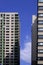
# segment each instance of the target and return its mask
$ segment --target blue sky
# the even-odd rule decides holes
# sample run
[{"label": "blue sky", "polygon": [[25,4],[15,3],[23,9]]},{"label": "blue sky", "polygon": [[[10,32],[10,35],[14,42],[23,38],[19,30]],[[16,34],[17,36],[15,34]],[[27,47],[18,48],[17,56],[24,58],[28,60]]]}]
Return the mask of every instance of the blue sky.
[{"label": "blue sky", "polygon": [[[33,14],[36,15],[37,9],[37,0],[0,0],[0,12],[18,12],[20,17],[20,56],[21,54],[20,59],[20,65],[30,65],[31,64],[30,59],[31,53],[30,51],[31,49],[30,50],[28,49],[32,47],[30,46],[31,42],[31,28],[32,20],[32,16]],[[27,55],[27,56],[26,57],[26,55]],[[29,52],[30,52],[30,53],[29,53]]]}]

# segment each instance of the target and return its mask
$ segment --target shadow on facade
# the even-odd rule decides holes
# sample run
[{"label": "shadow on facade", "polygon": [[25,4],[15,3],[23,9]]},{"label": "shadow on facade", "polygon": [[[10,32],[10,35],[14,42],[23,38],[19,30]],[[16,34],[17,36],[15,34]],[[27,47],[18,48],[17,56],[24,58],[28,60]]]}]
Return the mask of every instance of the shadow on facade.
[{"label": "shadow on facade", "polygon": [[32,25],[32,54],[31,52],[32,56],[32,60],[31,65],[37,65],[37,19],[35,19],[34,23]]},{"label": "shadow on facade", "polygon": [[[7,53],[6,59],[5,57],[4,59],[4,65],[16,65],[20,65],[20,50],[19,43],[17,42],[14,44],[16,45],[11,48],[14,49],[10,51],[13,53]],[[14,53],[14,57],[13,55]],[[14,63],[15,64],[13,64],[13,63]]]}]

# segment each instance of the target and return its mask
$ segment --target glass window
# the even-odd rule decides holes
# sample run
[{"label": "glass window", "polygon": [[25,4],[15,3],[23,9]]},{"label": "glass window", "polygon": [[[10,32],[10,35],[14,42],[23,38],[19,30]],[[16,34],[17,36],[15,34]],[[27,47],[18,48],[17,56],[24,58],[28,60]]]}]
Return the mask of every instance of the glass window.
[{"label": "glass window", "polygon": [[5,37],[8,38],[10,37]]},{"label": "glass window", "polygon": [[6,44],[9,44],[9,42],[6,42]]},{"label": "glass window", "polygon": [[43,35],[38,35],[38,38],[43,38]]},{"label": "glass window", "polygon": [[6,31],[6,33],[9,33],[9,31]]},{"label": "glass window", "polygon": [[11,31],[12,34],[14,31]]},{"label": "glass window", "polygon": [[9,24],[9,22],[5,23],[8,24]]},{"label": "glass window", "polygon": [[[9,34],[6,34],[6,38],[7,37],[9,37]],[[8,36],[7,36],[7,35],[8,35]]]},{"label": "glass window", "polygon": [[15,19],[18,19],[18,17],[15,17]]},{"label": "glass window", "polygon": [[13,53],[10,54],[13,55]]},{"label": "glass window", "polygon": [[11,49],[13,49],[12,47]]},{"label": "glass window", "polygon": [[13,46],[15,45],[10,45]]},{"label": "glass window", "polygon": [[10,45],[5,45],[8,46]]},{"label": "glass window", "polygon": [[43,9],[43,7],[41,6],[39,6],[38,9]]},{"label": "glass window", "polygon": [[43,57],[38,57],[38,60],[43,60]]},{"label": "glass window", "polygon": [[6,55],[9,55],[9,53],[6,53]]},{"label": "glass window", "polygon": [[13,44],[13,42],[10,43]]},{"label": "glass window", "polygon": [[43,16],[43,14],[38,14],[38,16]]},{"label": "glass window", "polygon": [[6,17],[6,19],[9,19],[9,17]]},{"label": "glass window", "polygon": [[43,28],[38,28],[38,31],[43,31]]},{"label": "glass window", "polygon": [[8,49],[10,48],[5,48]]},{"label": "glass window", "polygon": [[15,14],[15,16],[18,16],[18,14]]},{"label": "glass window", "polygon": [[10,40],[13,41],[13,39]]},{"label": "glass window", "polygon": [[13,20],[10,21],[14,22],[14,18]]},{"label": "glass window", "polygon": [[6,39],[6,41],[9,41],[9,39]]},{"label": "glass window", "polygon": [[13,24],[15,23],[10,23]]},{"label": "glass window", "polygon": [[38,45],[43,45],[43,43],[39,42],[41,43],[38,43]]},{"label": "glass window", "polygon": [[5,26],[8,27],[10,26]]},{"label": "glass window", "polygon": [[15,30],[18,30],[18,28],[15,28]]},{"label": "glass window", "polygon": [[14,28],[11,28],[11,30],[14,30]]},{"label": "glass window", "polygon": [[9,22],[9,20],[6,20],[6,22]]},{"label": "glass window", "polygon": [[43,52],[43,50],[38,50],[38,52]]},{"label": "glass window", "polygon": [[6,50],[6,52],[9,52],[9,50]]},{"label": "glass window", "polygon": [[11,19],[14,19],[14,17],[11,17]]},{"label": "glass window", "polygon": [[8,13],[6,16],[10,16]]},{"label": "glass window", "polygon": [[43,2],[43,0],[38,0],[39,2]]},{"label": "glass window", "polygon": [[6,30],[9,30],[9,28],[6,28]]},{"label": "glass window", "polygon": [[2,18],[2,13],[1,16]]},{"label": "glass window", "polygon": [[38,21],[38,24],[43,24],[43,21]]}]

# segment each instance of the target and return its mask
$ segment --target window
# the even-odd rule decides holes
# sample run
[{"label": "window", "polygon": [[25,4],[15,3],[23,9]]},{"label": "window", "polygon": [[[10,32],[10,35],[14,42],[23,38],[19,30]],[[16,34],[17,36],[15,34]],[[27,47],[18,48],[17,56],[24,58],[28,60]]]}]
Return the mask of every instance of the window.
[{"label": "window", "polygon": [[5,37],[8,38],[10,37]]},{"label": "window", "polygon": [[14,38],[14,36],[11,36],[11,38]]},{"label": "window", "polygon": [[15,14],[15,16],[18,16],[18,14]]},{"label": "window", "polygon": [[13,26],[11,25],[11,27],[15,27]]},{"label": "window", "polygon": [[38,21],[38,24],[43,24],[43,21]]},{"label": "window", "polygon": [[43,31],[43,28],[38,28],[38,31]]},{"label": "window", "polygon": [[10,16],[8,13],[6,16]]},{"label": "window", "polygon": [[[15,20],[15,22],[17,22],[20,20]],[[17,23],[15,23],[15,24],[16,24]]]},{"label": "window", "polygon": [[10,40],[13,41],[13,39]]},{"label": "window", "polygon": [[5,26],[8,27],[10,26]]},{"label": "window", "polygon": [[9,37],[9,34],[7,34],[6,33],[6,38],[7,36],[8,35]]},{"label": "window", "polygon": [[18,17],[15,17],[15,19],[18,19]]},{"label": "window", "polygon": [[[6,53],[6,55],[9,55],[9,53]],[[6,58],[6,60],[7,60],[7,59]]]},{"label": "window", "polygon": [[10,45],[13,46],[15,45]]},{"label": "window", "polygon": [[9,22],[9,20],[5,20],[8,22]]},{"label": "window", "polygon": [[5,45],[8,46],[10,45]]},{"label": "window", "polygon": [[18,27],[18,25],[15,25],[15,27]]},{"label": "window", "polygon": [[6,30],[9,30],[9,28],[6,28]]},{"label": "window", "polygon": [[6,41],[9,41],[9,39],[6,39]]},{"label": "window", "polygon": [[5,25],[5,21],[3,24]]},{"label": "window", "polygon": [[14,19],[14,17],[11,17],[11,19]]},{"label": "window", "polygon": [[38,60],[43,60],[43,57],[38,57]]},{"label": "window", "polygon": [[11,31],[12,34],[14,31]]},{"label": "window", "polygon": [[8,63],[10,62],[8,61],[6,61],[7,65],[10,65]]},{"label": "window", "polygon": [[14,28],[11,28],[11,30],[14,30]]},{"label": "window", "polygon": [[15,30],[18,30],[18,28],[15,28]]},{"label": "window", "polygon": [[41,6],[38,7],[39,11],[41,9],[43,9],[43,7]]},{"label": "window", "polygon": [[13,18],[11,21],[14,22]]},{"label": "window", "polygon": [[5,23],[8,24],[10,23]]},{"label": "window", "polygon": [[42,12],[41,14],[38,14],[38,16],[43,16]]},{"label": "window", "polygon": [[38,0],[39,2],[43,2],[43,0]]},{"label": "window", "polygon": [[6,42],[6,44],[9,44],[9,42]]},{"label": "window", "polygon": [[41,43],[38,43],[38,45],[43,45],[43,43],[39,42]]},{"label": "window", "polygon": [[1,16],[2,18],[2,13]]},{"label": "window", "polygon": [[12,47],[11,49],[13,49]]},{"label": "window", "polygon": [[15,34],[10,34],[13,35]]},{"label": "window", "polygon": [[13,57],[12,55],[11,57]]},{"label": "window", "polygon": [[6,33],[9,33],[9,31],[6,31]]},{"label": "window", "polygon": [[10,54],[13,55],[13,53]]},{"label": "window", "polygon": [[9,52],[9,50],[6,50],[6,52]]},{"label": "window", "polygon": [[15,23],[10,23],[13,24]]},{"label": "window", "polygon": [[9,19],[9,17],[6,17],[6,19]]},{"label": "window", "polygon": [[43,50],[38,50],[38,52],[43,52]]},{"label": "window", "polygon": [[5,48],[8,49],[10,48]]},{"label": "window", "polygon": [[38,38],[43,38],[43,35],[38,35]]}]

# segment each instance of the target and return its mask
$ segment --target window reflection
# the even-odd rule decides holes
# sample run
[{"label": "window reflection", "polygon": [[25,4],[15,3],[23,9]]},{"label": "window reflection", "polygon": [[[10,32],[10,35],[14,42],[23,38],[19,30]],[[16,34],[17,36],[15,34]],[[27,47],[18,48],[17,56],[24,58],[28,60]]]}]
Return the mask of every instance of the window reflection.
[{"label": "window reflection", "polygon": [[39,2],[43,2],[43,0],[39,0]]},{"label": "window reflection", "polygon": [[38,45],[43,45],[43,43],[38,43]]}]

